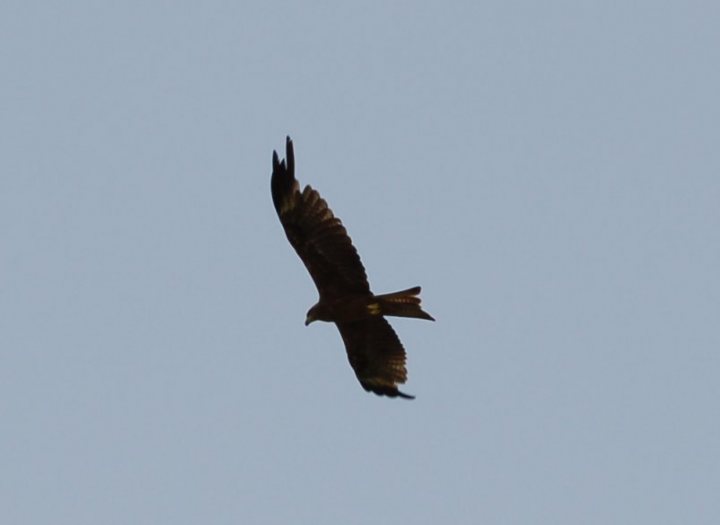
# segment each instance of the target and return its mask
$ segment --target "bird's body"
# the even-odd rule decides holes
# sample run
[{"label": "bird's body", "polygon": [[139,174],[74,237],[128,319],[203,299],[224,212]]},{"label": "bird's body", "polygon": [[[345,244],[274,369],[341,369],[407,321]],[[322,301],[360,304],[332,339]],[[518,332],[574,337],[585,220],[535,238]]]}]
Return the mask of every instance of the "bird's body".
[{"label": "bird's body", "polygon": [[350,363],[363,387],[379,395],[412,398],[398,390],[397,385],[406,382],[405,351],[396,334],[384,316],[388,315],[435,320],[420,308],[419,287],[377,296],[370,291],[365,270],[346,230],[317,192],[308,185],[301,191],[294,174],[294,153],[292,141],[288,137],[286,145],[286,159],[280,162],[275,151],[273,155],[273,169],[271,189],[274,206],[288,239],[305,265],[318,288],[319,300],[307,313],[306,325],[316,320],[335,322],[344,342]]}]

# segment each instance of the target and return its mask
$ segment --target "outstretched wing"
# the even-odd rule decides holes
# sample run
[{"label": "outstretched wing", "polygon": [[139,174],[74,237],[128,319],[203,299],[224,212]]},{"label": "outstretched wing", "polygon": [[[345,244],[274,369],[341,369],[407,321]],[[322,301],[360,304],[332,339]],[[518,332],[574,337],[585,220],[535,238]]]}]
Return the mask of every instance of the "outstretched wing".
[{"label": "outstretched wing", "polygon": [[397,335],[385,318],[381,317],[372,317],[356,321],[336,323],[344,342],[350,363],[359,381],[365,390],[380,395],[413,399],[413,397],[399,391],[397,386],[406,382],[407,376],[405,351]]},{"label": "outstretched wing", "polygon": [[294,152],[292,142],[288,136],[286,144],[286,159],[280,162],[276,152],[273,153],[273,172],[271,182],[271,190],[274,205],[288,239],[305,265],[317,287],[322,301],[330,300],[350,294],[370,292],[366,274],[360,258],[340,220],[332,212],[316,190],[307,185],[301,193],[294,172]]}]

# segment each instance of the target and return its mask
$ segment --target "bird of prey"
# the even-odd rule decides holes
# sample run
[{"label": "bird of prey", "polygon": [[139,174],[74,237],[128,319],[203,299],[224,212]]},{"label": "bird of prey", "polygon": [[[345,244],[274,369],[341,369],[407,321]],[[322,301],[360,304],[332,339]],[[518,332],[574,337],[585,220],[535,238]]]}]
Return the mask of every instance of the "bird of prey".
[{"label": "bird of prey", "polygon": [[274,206],[289,241],[308,270],[318,290],[319,300],[307,313],[305,325],[317,320],[335,323],[345,344],[349,361],[360,383],[365,390],[381,396],[400,397],[410,399],[414,397],[398,391],[398,385],[406,382],[407,376],[405,351],[398,337],[384,316],[395,316],[435,320],[420,307],[420,286],[388,294],[375,295],[371,292],[363,264],[342,223],[333,213],[319,193],[308,185],[301,191],[295,176],[294,148],[291,139],[286,137],[286,159],[279,161],[277,152],[273,152],[273,171],[271,181],[271,190]]}]

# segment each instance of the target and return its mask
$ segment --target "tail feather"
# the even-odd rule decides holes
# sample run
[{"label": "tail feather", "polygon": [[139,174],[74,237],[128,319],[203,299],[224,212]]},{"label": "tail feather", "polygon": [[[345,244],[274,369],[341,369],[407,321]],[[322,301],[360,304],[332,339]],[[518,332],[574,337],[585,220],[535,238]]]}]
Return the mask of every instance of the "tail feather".
[{"label": "tail feather", "polygon": [[435,319],[420,308],[421,300],[419,296],[421,289],[420,285],[412,288],[387,294],[376,296],[375,299],[380,303],[382,315],[425,319],[434,321]]}]

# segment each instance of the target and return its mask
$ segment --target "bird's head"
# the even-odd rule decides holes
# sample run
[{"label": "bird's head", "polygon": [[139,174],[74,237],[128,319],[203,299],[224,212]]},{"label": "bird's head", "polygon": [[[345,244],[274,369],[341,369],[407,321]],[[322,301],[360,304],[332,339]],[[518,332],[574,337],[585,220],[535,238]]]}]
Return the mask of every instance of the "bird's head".
[{"label": "bird's head", "polygon": [[317,320],[316,312],[316,308],[317,304],[309,309],[306,315],[305,326],[307,326],[311,323]]},{"label": "bird's head", "polygon": [[308,311],[306,315],[305,326],[306,326],[315,321],[322,320],[326,320],[327,315],[323,315],[323,305],[318,303],[311,307]]}]

